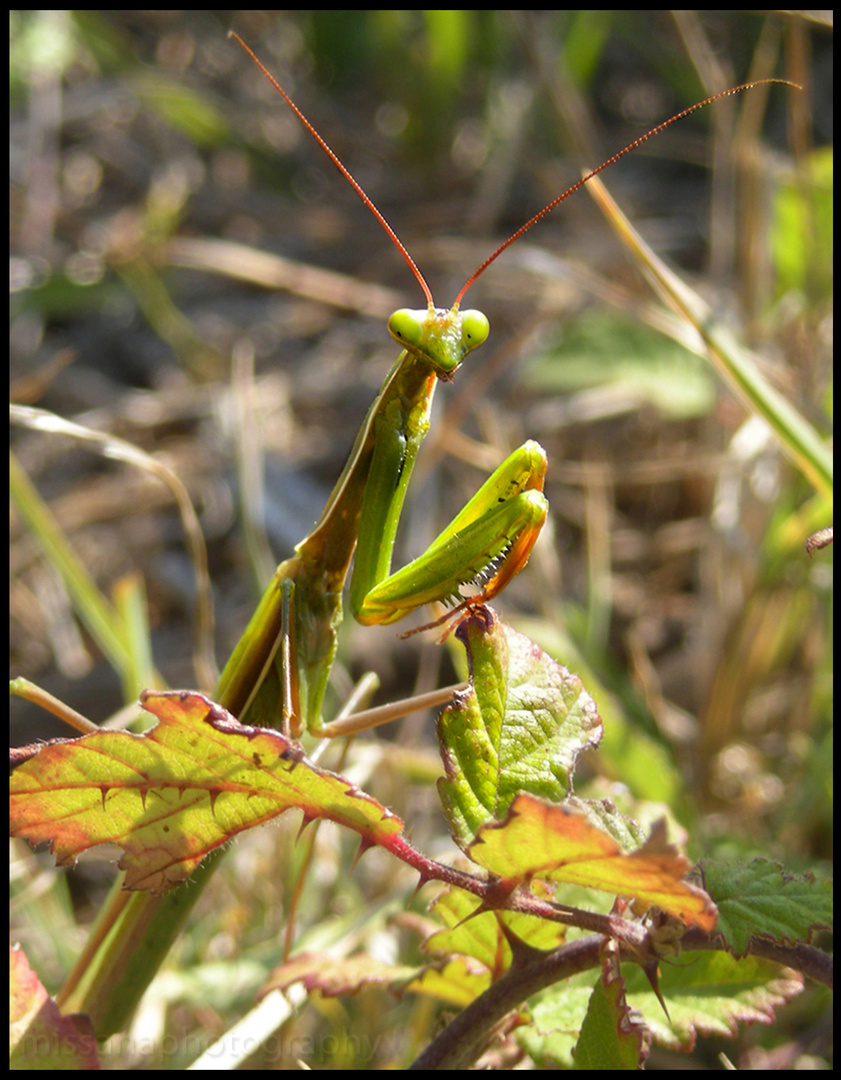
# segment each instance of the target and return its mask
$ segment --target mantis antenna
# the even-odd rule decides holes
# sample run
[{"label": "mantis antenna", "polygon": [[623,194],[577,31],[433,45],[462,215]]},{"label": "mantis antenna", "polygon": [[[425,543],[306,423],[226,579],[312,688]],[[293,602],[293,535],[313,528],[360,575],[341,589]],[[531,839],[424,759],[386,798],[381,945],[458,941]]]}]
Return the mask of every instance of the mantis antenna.
[{"label": "mantis antenna", "polygon": [[[781,78],[768,78],[748,82],[719,92],[684,109],[637,138],[585,175],[544,207],[519,228],[486,259],[467,280],[457,295],[451,309],[456,312],[469,288],[504,251],[545,216],[593,178],[673,124],[720,99],[738,94],[761,85],[777,84],[802,89],[798,84]],[[250,48],[232,29],[228,36],[237,42],[275,88],[312,136],[351,185],[391,239],[411,268],[423,291],[430,308],[434,307],[434,300],[430,289],[414,260],[389,223],[358,182],[299,108]]]}]

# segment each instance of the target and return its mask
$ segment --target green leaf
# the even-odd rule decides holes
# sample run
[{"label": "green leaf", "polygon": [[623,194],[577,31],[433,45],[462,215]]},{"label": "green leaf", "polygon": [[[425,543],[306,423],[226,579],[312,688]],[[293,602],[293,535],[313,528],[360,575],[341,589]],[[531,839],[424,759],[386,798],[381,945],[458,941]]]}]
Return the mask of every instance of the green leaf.
[{"label": "green leaf", "polygon": [[785,943],[808,942],[816,928],[830,929],[833,921],[833,887],[831,881],[817,881],[810,875],[791,875],[775,862],[759,858],[746,865],[705,861],[701,863],[705,886],[719,906],[719,930],[736,956],[747,954],[750,936],[758,934]]},{"label": "green leaf", "polygon": [[800,169],[787,180],[782,178],[774,198],[774,211],[770,241],[781,295],[793,290],[823,301],[831,299],[833,284],[833,173],[834,159],[831,146],[804,156]]},{"label": "green leaf", "polygon": [[573,1051],[574,1066],[575,1070],[618,1071],[637,1070],[647,1055],[647,1034],[638,1014],[634,1017],[625,998],[625,980],[611,971],[610,960],[603,965],[602,978],[594,988],[582,1026],[579,1039]]},{"label": "green leaf", "polygon": [[[615,1024],[622,1023],[622,1002],[632,1010],[631,1015],[641,1015],[655,1043],[675,1052],[691,1052],[699,1035],[730,1039],[740,1023],[771,1023],[777,1010],[803,991],[803,977],[775,963],[754,957],[737,960],[723,952],[687,952],[682,953],[678,962],[660,964],[659,987],[668,1004],[670,1020],[666,1017],[645,973],[638,965],[623,963],[621,969],[622,997],[612,1002],[598,999],[605,992],[592,990],[592,972],[583,973],[548,989],[531,1008],[531,1024],[518,1029],[517,1040],[537,1063],[544,1067],[583,1067],[585,1061],[608,1060],[629,1050]],[[598,1041],[605,1038],[605,1057],[599,1059]]]},{"label": "green leaf", "polygon": [[683,345],[622,313],[601,312],[597,315],[585,314],[564,324],[563,336],[530,363],[523,378],[532,389],[545,394],[589,394],[591,401],[597,400],[598,391],[603,391],[607,405],[627,413],[651,405],[667,416],[679,419],[706,415],[715,403],[715,382],[702,360]]},{"label": "green leaf", "polygon": [[152,73],[135,73],[131,80],[132,89],[139,99],[148,107],[155,110],[174,128],[184,133],[199,147],[213,147],[230,142],[231,136],[228,126],[221,113],[214,108],[207,99],[184,84],[162,76],[159,69]]},{"label": "green leaf", "polygon": [[771,1023],[779,1009],[803,991],[804,979],[802,975],[775,962],[753,956],[737,959],[722,951],[687,951],[681,953],[679,961],[660,964],[659,981],[661,993],[668,1003],[669,1019],[665,1016],[645,974],[639,966],[622,964],[628,1003],[643,1015],[656,1043],[675,1051],[690,1051],[699,1035],[717,1038],[731,1038],[741,1024]]},{"label": "green leaf", "polygon": [[[431,906],[432,913],[444,922],[448,928],[434,933],[422,944],[423,951],[432,955],[449,956],[457,954],[479,961],[496,981],[511,966],[512,953],[510,942],[503,929],[531,948],[547,952],[559,947],[566,940],[567,927],[536,916],[518,912],[502,911],[487,911],[475,914],[477,906],[475,897],[458,888],[443,891]],[[539,883],[534,883],[534,891],[545,897],[551,897],[551,891]]]},{"label": "green leaf", "polygon": [[447,776],[439,781],[439,793],[456,843],[466,848],[484,823],[504,817],[514,797],[524,791],[558,803],[572,791],[572,776],[579,753],[598,744],[603,731],[594,701],[584,689],[582,682],[526,638],[499,621],[487,607],[464,620],[455,632],[467,649],[472,684],[440,716],[437,733]]},{"label": "green leaf", "polygon": [[564,981],[563,986],[551,987],[531,1009],[531,1025],[521,1027],[517,1034],[518,1041],[539,1066],[545,1068],[608,1071],[638,1069],[647,1055],[648,1037],[639,1014],[632,1011],[627,1001],[624,974],[615,974],[610,958],[606,958],[602,966],[601,979],[592,987],[592,973]]}]

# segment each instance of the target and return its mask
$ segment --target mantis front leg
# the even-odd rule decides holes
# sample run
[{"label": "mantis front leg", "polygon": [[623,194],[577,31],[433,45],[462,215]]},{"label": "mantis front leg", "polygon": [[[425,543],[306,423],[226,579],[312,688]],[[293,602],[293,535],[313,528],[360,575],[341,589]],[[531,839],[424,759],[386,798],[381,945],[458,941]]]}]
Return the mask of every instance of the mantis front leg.
[{"label": "mantis front leg", "polygon": [[[509,456],[422,555],[392,575],[390,565],[395,535],[417,449],[425,433],[428,399],[423,406],[424,422],[401,425],[374,436],[373,451],[366,465],[364,489],[358,514],[358,543],[351,592],[351,608],[356,619],[366,625],[395,623],[425,603],[463,601],[460,586],[473,583],[479,586],[475,602],[492,600],[525,565],[546,517],[548,505],[542,491],[546,468],[546,452],[531,440]],[[341,616],[341,584],[353,547],[342,527],[348,507],[346,482],[342,478],[326,535],[332,543],[345,536],[342,571],[329,568],[321,542],[322,521],[292,557],[280,566],[223,676],[225,695],[251,723],[279,723],[297,733],[303,720],[313,735],[322,732],[320,705],[335,650],[335,631]],[[239,697],[238,686],[251,688]],[[388,414],[379,409],[376,418]]]},{"label": "mantis front leg", "polygon": [[371,481],[381,464],[375,451],[365,500],[351,591],[351,608],[355,618],[365,625],[394,623],[425,603],[461,601],[460,586],[474,582],[481,586],[475,599],[478,603],[492,599],[526,563],[545,520],[549,505],[542,493],[547,457],[537,442],[529,441],[509,456],[423,554],[394,574],[389,574],[394,530],[387,545],[380,541],[389,531],[389,517],[398,512],[393,506],[379,505],[367,495],[381,486]]}]

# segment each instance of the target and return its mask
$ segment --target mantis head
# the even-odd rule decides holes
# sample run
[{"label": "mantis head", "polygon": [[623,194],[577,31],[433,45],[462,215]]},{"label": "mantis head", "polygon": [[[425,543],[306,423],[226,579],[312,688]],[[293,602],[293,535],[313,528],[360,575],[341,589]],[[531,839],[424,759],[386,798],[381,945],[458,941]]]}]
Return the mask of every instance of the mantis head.
[{"label": "mantis head", "polygon": [[437,308],[430,303],[427,309],[399,309],[388,320],[388,329],[395,341],[414,355],[432,365],[438,378],[449,381],[467,353],[484,343],[489,333],[489,321],[481,311],[470,309],[460,312],[457,305],[450,310]]}]

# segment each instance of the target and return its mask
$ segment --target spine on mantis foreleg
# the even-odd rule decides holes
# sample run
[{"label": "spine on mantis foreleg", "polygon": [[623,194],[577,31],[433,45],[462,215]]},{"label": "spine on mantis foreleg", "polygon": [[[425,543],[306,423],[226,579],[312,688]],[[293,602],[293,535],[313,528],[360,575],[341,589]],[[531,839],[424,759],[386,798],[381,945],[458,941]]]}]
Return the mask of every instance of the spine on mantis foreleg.
[{"label": "spine on mantis foreleg", "polygon": [[[354,608],[355,618],[364,624],[388,624],[402,619],[423,604],[435,602],[456,606],[432,626],[455,616],[464,608],[487,602],[497,595],[514,575],[524,567],[546,519],[548,504],[542,492],[547,466],[546,453],[539,444],[530,440],[514,452],[499,466],[462,510],[420,556],[401,569],[378,582],[362,596],[360,608]],[[461,586],[471,585],[477,590],[472,596],[462,597]]]}]

